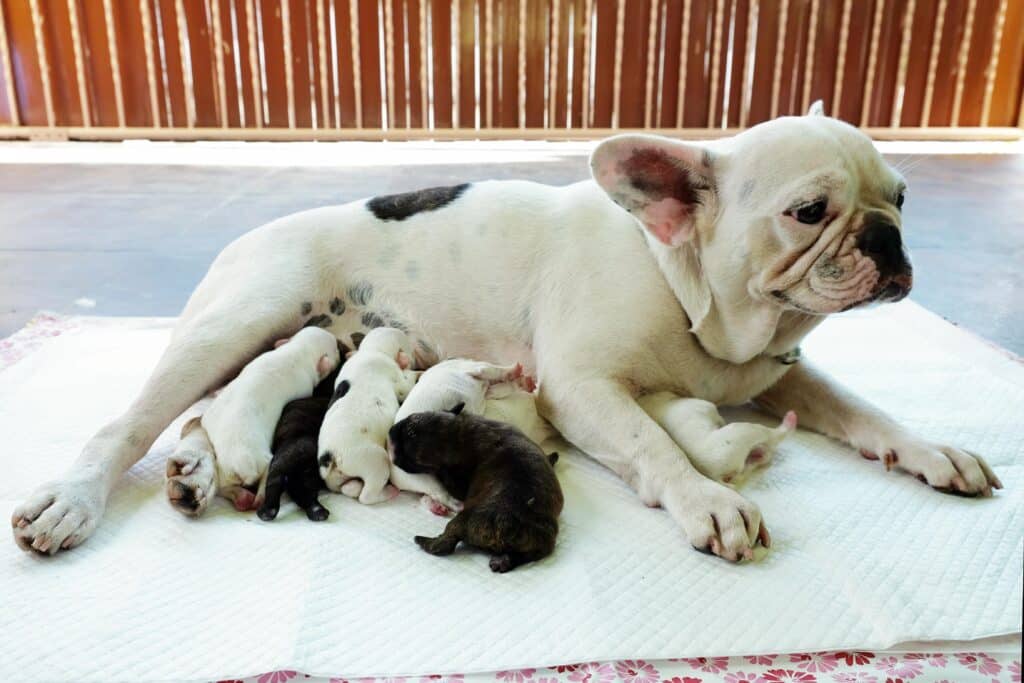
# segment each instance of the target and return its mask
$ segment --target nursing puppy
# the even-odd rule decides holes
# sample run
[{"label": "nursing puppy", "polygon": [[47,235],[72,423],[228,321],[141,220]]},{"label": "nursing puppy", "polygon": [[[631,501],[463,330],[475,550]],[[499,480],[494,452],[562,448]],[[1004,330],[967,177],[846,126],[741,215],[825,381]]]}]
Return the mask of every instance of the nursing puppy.
[{"label": "nursing puppy", "polygon": [[488,419],[509,424],[520,430],[535,443],[542,444],[548,439],[556,435],[555,429],[538,413],[536,405],[536,393],[523,387],[510,384],[493,386],[486,401],[483,416]]},{"label": "nursing puppy", "polygon": [[262,498],[263,477],[272,458],[271,444],[275,429],[285,404],[296,399],[309,396],[319,382],[337,366],[340,360],[338,341],[330,332],[314,327],[299,330],[291,339],[279,342],[274,350],[264,353],[249,363],[236,378],[221,391],[200,420],[216,455],[217,483],[220,495],[232,500],[237,510],[249,510],[260,506]]},{"label": "nursing puppy", "polygon": [[318,494],[323,485],[319,474],[317,458],[317,444],[318,434],[330,403],[330,397],[314,396],[295,400],[285,406],[275,430],[272,447],[273,457],[269,465],[264,500],[257,514],[263,521],[271,521],[277,516],[282,493],[286,491],[292,500],[303,510],[311,521],[322,521],[328,518],[330,512],[319,503]]},{"label": "nursing puppy", "polygon": [[698,399],[679,398],[670,392],[659,392],[637,399],[640,406],[686,451],[691,462],[701,473],[710,478],[727,483],[733,482],[749,468],[767,464],[780,442],[795,430],[798,416],[792,411],[787,412],[781,424],[775,429],[758,424],[739,422],[726,424],[714,404]]},{"label": "nursing puppy", "polygon": [[395,328],[379,327],[369,332],[341,369],[330,405],[320,430],[318,441],[318,462],[320,475],[330,490],[343,492],[365,504],[379,503],[397,495],[397,490],[388,484],[390,473],[389,461],[384,445],[400,403],[408,395],[416,381],[416,375],[410,367],[413,354],[411,344],[406,334]]},{"label": "nursing puppy", "polygon": [[558,518],[563,506],[563,496],[553,468],[558,454],[547,455],[515,427],[463,412],[461,403],[449,412],[415,413],[392,427],[389,433],[389,450],[396,465],[409,472],[435,475],[452,495],[464,501],[464,507],[447,525],[443,533],[434,539],[416,535],[414,541],[427,552],[436,555],[451,555],[460,541],[491,554],[490,567],[493,572],[507,572],[522,564],[542,559],[553,552],[558,529]]}]

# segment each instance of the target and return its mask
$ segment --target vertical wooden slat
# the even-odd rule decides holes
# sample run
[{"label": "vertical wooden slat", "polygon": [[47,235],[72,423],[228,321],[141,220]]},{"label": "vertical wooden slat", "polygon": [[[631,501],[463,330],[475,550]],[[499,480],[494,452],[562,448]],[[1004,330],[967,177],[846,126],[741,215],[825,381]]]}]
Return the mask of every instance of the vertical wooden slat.
[{"label": "vertical wooden slat", "polygon": [[594,61],[591,56],[594,38],[592,29],[594,13],[593,0],[585,0],[584,14],[583,45],[583,67],[581,100],[582,110],[582,127],[587,128],[592,125],[591,84],[595,67]]},{"label": "vertical wooden slat", "polygon": [[[781,14],[781,0],[761,0],[756,17],[756,33],[752,33],[754,46],[752,74],[750,81],[750,103],[748,113],[748,126],[771,119],[771,92],[774,73],[777,37],[779,29],[778,20]],[[704,125],[703,120],[696,125]]]},{"label": "vertical wooden slat", "polygon": [[727,50],[729,62],[729,71],[726,83],[727,100],[725,102],[725,125],[731,127],[739,126],[743,114],[745,93],[745,83],[747,64],[748,41],[747,36],[752,0],[733,0],[730,12],[731,19],[730,38],[730,46]]},{"label": "vertical wooden slat", "polygon": [[495,5],[494,0],[486,0],[484,5],[482,59],[484,66],[484,122],[487,127],[494,127],[495,97],[497,86],[497,79],[494,65],[495,49]]},{"label": "vertical wooden slat", "polygon": [[990,125],[990,119],[991,109],[999,58],[1008,6],[1008,0],[1000,0],[999,8],[997,14],[996,24],[993,34],[991,55],[985,73],[985,87],[984,91],[980,125],[985,126]]},{"label": "vertical wooden slat", "polygon": [[214,60],[215,78],[217,87],[216,92],[217,97],[215,103],[221,127],[227,127],[228,123],[227,109],[228,111],[227,89],[224,61],[224,42],[219,0],[210,0],[211,17],[212,21],[212,47]]},{"label": "vertical wooden slat", "polygon": [[878,60],[879,44],[879,39],[886,0],[877,0],[872,27],[868,67],[863,89],[865,94],[862,105],[859,125],[867,125],[870,108],[873,97],[873,90]]},{"label": "vertical wooden slat", "polygon": [[616,101],[618,127],[639,128],[644,126],[645,104],[645,92],[647,61],[648,30],[650,21],[648,7],[653,0],[625,0],[620,7],[628,5],[631,11],[622,13],[623,23],[616,28],[621,34],[620,50],[617,56],[618,66],[617,80],[618,86]]},{"label": "vertical wooden slat", "polygon": [[114,87],[115,102],[119,126],[125,126],[125,110],[119,54],[111,0],[103,0],[103,7],[104,13],[111,74]]},{"label": "vertical wooden slat", "polygon": [[687,87],[687,81],[689,73],[689,61],[688,57],[690,48],[689,41],[690,36],[691,8],[692,0],[684,0],[684,4],[679,54],[680,58],[676,115],[676,128],[682,128],[684,121],[684,105]]},{"label": "vertical wooden slat", "polygon": [[408,86],[408,126],[415,129],[427,127],[427,95],[426,46],[425,38],[426,32],[426,19],[421,10],[420,0],[405,0],[406,14],[406,29],[408,37],[408,70],[406,74]]},{"label": "vertical wooden slat", "polygon": [[[130,127],[153,125],[153,110],[150,83],[146,69],[146,48],[144,36],[141,30],[143,22],[143,8],[139,3],[132,0],[112,3],[112,22],[116,43],[123,101],[125,124]],[[51,12],[51,18],[59,18],[60,12]],[[50,23],[59,26],[59,21]]]},{"label": "vertical wooden slat", "polygon": [[383,0],[384,10],[385,64],[385,75],[388,122],[389,127],[398,127],[395,112],[395,60],[394,11],[393,0]]},{"label": "vertical wooden slat", "polygon": [[657,43],[659,35],[658,26],[660,0],[651,0],[649,8],[649,22],[647,39],[646,72],[644,94],[644,127],[651,128],[654,102],[654,83],[656,67]]},{"label": "vertical wooden slat", "polygon": [[237,6],[238,0],[211,0],[218,4],[224,33],[223,40],[223,51],[225,82],[225,120],[228,128],[250,128],[251,117],[248,112],[250,99],[246,95],[246,85],[249,81],[245,57],[246,45],[243,24],[244,20],[243,13]]},{"label": "vertical wooden slat", "polygon": [[196,118],[196,107],[193,75],[190,63],[190,46],[188,36],[188,23],[183,0],[175,0],[175,10],[177,25],[178,45],[180,53],[181,67],[185,88],[186,118],[187,125],[190,129],[195,126]]},{"label": "vertical wooden slat", "polygon": [[[81,31],[79,27],[77,0],[67,0],[67,9],[70,23],[79,105],[82,117],[82,125],[88,127],[92,125],[91,107],[87,91],[88,86],[85,75],[85,67]],[[159,126],[159,110],[154,107],[155,125]],[[2,22],[2,8],[0,8],[0,22]],[[0,50],[4,49],[0,38]],[[0,27],[0,35],[4,28]],[[149,16],[147,11],[144,15]]]},{"label": "vertical wooden slat", "polygon": [[432,42],[434,119],[436,128],[451,128],[453,124],[453,106],[452,95],[453,91],[452,62],[451,3],[447,0],[432,0],[430,5]]},{"label": "vertical wooden slat", "polygon": [[287,106],[288,128],[296,128],[296,103],[295,94],[294,61],[291,36],[292,30],[289,0],[280,0],[281,22],[281,32],[284,62],[285,83],[287,96]]},{"label": "vertical wooden slat", "polygon": [[971,38],[965,70],[968,76],[964,81],[964,87],[959,110],[958,126],[981,126],[984,103],[987,72],[992,53],[997,49],[998,43],[993,40],[999,13],[999,0],[977,0]]},{"label": "vertical wooden slat", "polygon": [[751,0],[748,6],[746,23],[747,31],[749,32],[741,75],[741,95],[739,125],[745,128],[748,124],[753,85],[751,81],[754,67],[754,58],[757,41],[757,30],[759,11],[759,0]]},{"label": "vertical wooden slat", "polygon": [[784,49],[782,75],[780,86],[780,105],[779,114],[784,115],[799,115],[806,112],[800,108],[801,79],[803,74],[801,66],[806,53],[809,5],[805,0],[793,0],[788,12],[787,32],[790,36]]},{"label": "vertical wooden slat", "polygon": [[527,15],[527,0],[519,0],[519,16],[517,36],[518,42],[517,58],[518,70],[518,124],[520,128],[526,128],[526,108],[527,88],[526,55]]},{"label": "vertical wooden slat", "polygon": [[43,5],[44,15],[41,28],[47,53],[48,72],[51,78],[51,90],[56,125],[82,125],[80,103],[76,96],[74,78],[75,72],[70,20],[65,2],[58,1]]},{"label": "vertical wooden slat", "polygon": [[686,94],[683,127],[706,127],[710,110],[709,83],[708,73],[705,67],[705,52],[711,45],[710,36],[713,19],[713,11],[710,2],[695,1],[691,10],[691,17],[688,28],[689,38],[686,43],[687,54],[687,63],[686,84],[683,90]]},{"label": "vertical wooden slat", "polygon": [[964,32],[957,60],[957,72],[951,119],[951,126],[957,126],[959,122],[965,81],[967,73],[967,62],[971,41],[977,4],[977,0],[969,0]]},{"label": "vertical wooden slat", "polygon": [[904,13],[902,31],[900,42],[899,61],[896,85],[896,101],[894,102],[890,125],[894,127],[899,126],[902,115],[909,57],[912,38],[911,32],[915,9],[915,0],[910,0]]},{"label": "vertical wooden slat", "polygon": [[523,75],[525,80],[524,125],[530,128],[544,127],[546,104],[545,92],[547,85],[545,74],[545,64],[548,41],[548,26],[549,14],[548,0],[525,0],[522,17],[524,30],[522,38],[525,58]]},{"label": "vertical wooden slat", "polygon": [[362,40],[360,33],[359,12],[359,0],[350,0],[349,9],[350,31],[351,37],[350,50],[353,73],[352,80],[354,92],[355,112],[355,122],[357,128],[362,128],[364,124],[363,115],[363,105],[362,76],[363,70],[361,62]]},{"label": "vertical wooden slat", "polygon": [[257,15],[254,0],[247,0],[246,7],[246,31],[248,46],[248,59],[254,106],[254,121],[257,128],[262,128],[265,117],[265,106],[262,89],[262,83],[260,63],[258,51]]},{"label": "vertical wooden slat", "polygon": [[998,64],[994,88],[995,95],[991,106],[989,124],[1003,126],[1018,125],[1019,97],[1024,95],[1024,31],[1013,29],[1024,25],[1024,3],[1011,0],[1007,6],[1005,24],[1008,28],[1002,32],[1002,40],[998,50]]},{"label": "vertical wooden slat", "polygon": [[329,87],[327,53],[326,11],[325,0],[317,0],[316,7],[317,54],[319,74],[320,104],[320,114],[318,125],[324,128],[331,128],[331,110],[329,102],[331,92]]},{"label": "vertical wooden slat", "polygon": [[560,41],[563,46],[559,79],[559,91],[561,95],[556,105],[556,125],[574,129],[580,125],[578,115],[581,94],[582,38],[579,28],[582,24],[580,18],[583,12],[583,3],[579,0],[561,0],[562,16],[560,23]]},{"label": "vertical wooden slat", "polygon": [[12,125],[17,126],[21,124],[18,108],[18,102],[11,61],[11,57],[6,27],[6,19],[2,0],[0,0],[0,76],[3,80],[6,103],[7,119]]},{"label": "vertical wooden slat", "polygon": [[811,10],[809,22],[809,32],[807,52],[807,56],[805,62],[803,89],[801,103],[801,113],[805,113],[809,110],[811,89],[813,78],[815,57],[817,42],[817,35],[819,4],[820,0],[812,0],[811,5]]},{"label": "vertical wooden slat", "polygon": [[625,0],[617,0],[617,5],[615,29],[614,58],[613,87],[611,127],[615,128],[619,127],[621,94],[623,50],[623,41],[625,18]]},{"label": "vertical wooden slat", "polygon": [[722,40],[722,28],[725,9],[724,0],[715,0],[715,19],[712,43],[709,108],[707,123],[708,128],[717,127],[715,121],[718,110],[719,86],[720,55]]},{"label": "vertical wooden slat", "polygon": [[[840,0],[843,6],[841,23],[839,45],[836,55],[836,61],[835,76],[833,80],[833,91],[829,109],[835,115],[839,115],[841,108],[844,80],[845,63],[847,52],[851,16],[854,0]],[[871,59],[873,65],[875,39],[872,38],[872,55]],[[880,7],[884,0],[876,0]],[[869,74],[873,68],[869,67]]]},{"label": "vertical wooden slat", "polygon": [[42,91],[44,99],[47,125],[51,127],[56,126],[56,119],[54,105],[49,63],[45,39],[42,29],[43,17],[39,14],[38,0],[30,0],[30,10],[31,16]]},{"label": "vertical wooden slat", "polygon": [[[154,51],[154,36],[148,0],[139,0],[139,9],[145,54],[146,64],[146,71],[151,117],[151,125],[157,128],[161,127],[161,121],[158,90],[158,82],[156,72],[156,61]],[[73,5],[73,0],[69,0],[69,9],[72,13],[75,39],[76,70],[79,74],[80,79],[83,71],[79,69],[80,51],[81,51],[80,38],[77,34],[77,20]],[[83,115],[85,112],[85,106],[84,87],[80,92],[80,97],[83,103]],[[80,80],[80,88],[84,85]],[[85,127],[90,125],[86,122]]]},{"label": "vertical wooden slat", "polygon": [[548,94],[546,112],[545,127],[551,128],[556,127],[559,86],[559,78],[560,54],[561,4],[560,0],[552,0],[553,4],[551,13],[550,48],[548,83]]},{"label": "vertical wooden slat", "polygon": [[933,37],[928,65],[927,78],[920,124],[922,126],[928,126],[931,119],[931,112],[940,52],[942,42],[947,0],[939,0],[933,31]]},{"label": "vertical wooden slat", "polygon": [[[456,14],[453,18],[453,32],[457,36],[456,57],[458,78],[455,80],[456,90],[455,96],[456,110],[459,116],[458,126],[465,128],[474,128],[476,124],[475,90],[476,82],[476,75],[474,59],[474,49],[476,40],[475,29],[475,18],[476,0],[461,0],[456,6]],[[527,0],[519,0],[522,6],[521,13],[525,13],[525,4]]]},{"label": "vertical wooden slat", "polygon": [[[782,70],[785,52],[789,4],[789,0],[782,0],[778,32],[776,42],[776,49],[772,83],[771,106],[770,118],[777,118],[779,110],[779,98],[781,86]],[[841,39],[840,51],[845,53],[845,46]]]}]

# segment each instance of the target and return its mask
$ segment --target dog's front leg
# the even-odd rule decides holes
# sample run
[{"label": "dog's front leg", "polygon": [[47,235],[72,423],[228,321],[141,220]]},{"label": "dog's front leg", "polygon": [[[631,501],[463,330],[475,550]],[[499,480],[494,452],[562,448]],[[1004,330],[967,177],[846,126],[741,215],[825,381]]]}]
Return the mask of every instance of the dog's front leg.
[{"label": "dog's front leg", "polygon": [[638,404],[627,388],[618,381],[604,378],[577,381],[546,376],[542,381],[538,405],[541,411],[569,441],[614,471],[635,489],[646,504],[663,506],[683,528],[691,544],[697,549],[710,552],[732,561],[753,558],[752,549],[759,540],[768,547],[770,540],[758,508],[731,489],[706,478],[693,467],[675,442]]},{"label": "dog's front leg", "polygon": [[887,470],[895,467],[909,472],[938,490],[969,495],[991,495],[993,488],[1002,488],[1002,484],[985,461],[981,457],[959,448],[929,442],[909,432],[874,406],[849,392],[836,381],[807,361],[799,361],[771,388],[756,398],[757,404],[775,415],[780,415],[791,408],[797,412],[802,426],[839,440],[858,449],[865,458],[883,461]]}]

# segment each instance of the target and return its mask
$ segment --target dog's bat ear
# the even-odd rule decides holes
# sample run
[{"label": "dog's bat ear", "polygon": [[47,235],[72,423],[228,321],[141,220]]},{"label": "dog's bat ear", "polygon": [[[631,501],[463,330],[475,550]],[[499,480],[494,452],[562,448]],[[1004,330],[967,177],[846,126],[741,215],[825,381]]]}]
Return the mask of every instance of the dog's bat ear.
[{"label": "dog's bat ear", "polygon": [[465,402],[460,402],[448,411],[455,415],[460,415],[463,410],[465,406]]},{"label": "dog's bat ear", "polygon": [[807,113],[807,116],[826,116],[823,102],[820,98],[811,104]]},{"label": "dog's bat ear", "polygon": [[696,214],[699,207],[712,199],[714,192],[713,157],[709,150],[700,146],[649,135],[620,135],[608,139],[599,144],[591,156],[591,170],[596,181],[613,200],[636,217],[647,230],[666,246],[677,247],[692,239],[696,233]]}]

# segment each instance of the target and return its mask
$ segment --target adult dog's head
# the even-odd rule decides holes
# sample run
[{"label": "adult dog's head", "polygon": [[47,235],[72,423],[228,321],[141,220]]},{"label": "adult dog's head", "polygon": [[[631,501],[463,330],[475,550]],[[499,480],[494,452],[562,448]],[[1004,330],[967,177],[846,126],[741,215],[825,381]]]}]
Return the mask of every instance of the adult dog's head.
[{"label": "adult dog's head", "polygon": [[[896,301],[906,296],[912,285],[912,269],[901,239],[901,213],[905,184],[860,131],[838,120],[822,115],[818,106],[807,116],[781,118],[758,125],[732,138],[698,145],[653,136],[622,135],[600,143],[590,160],[595,179],[610,197],[638,220],[650,236],[650,242],[698,334],[710,312],[726,320],[755,305],[766,319],[788,310],[819,317],[876,301]],[[745,360],[753,346],[742,343],[743,349],[722,354],[732,360]]]}]

